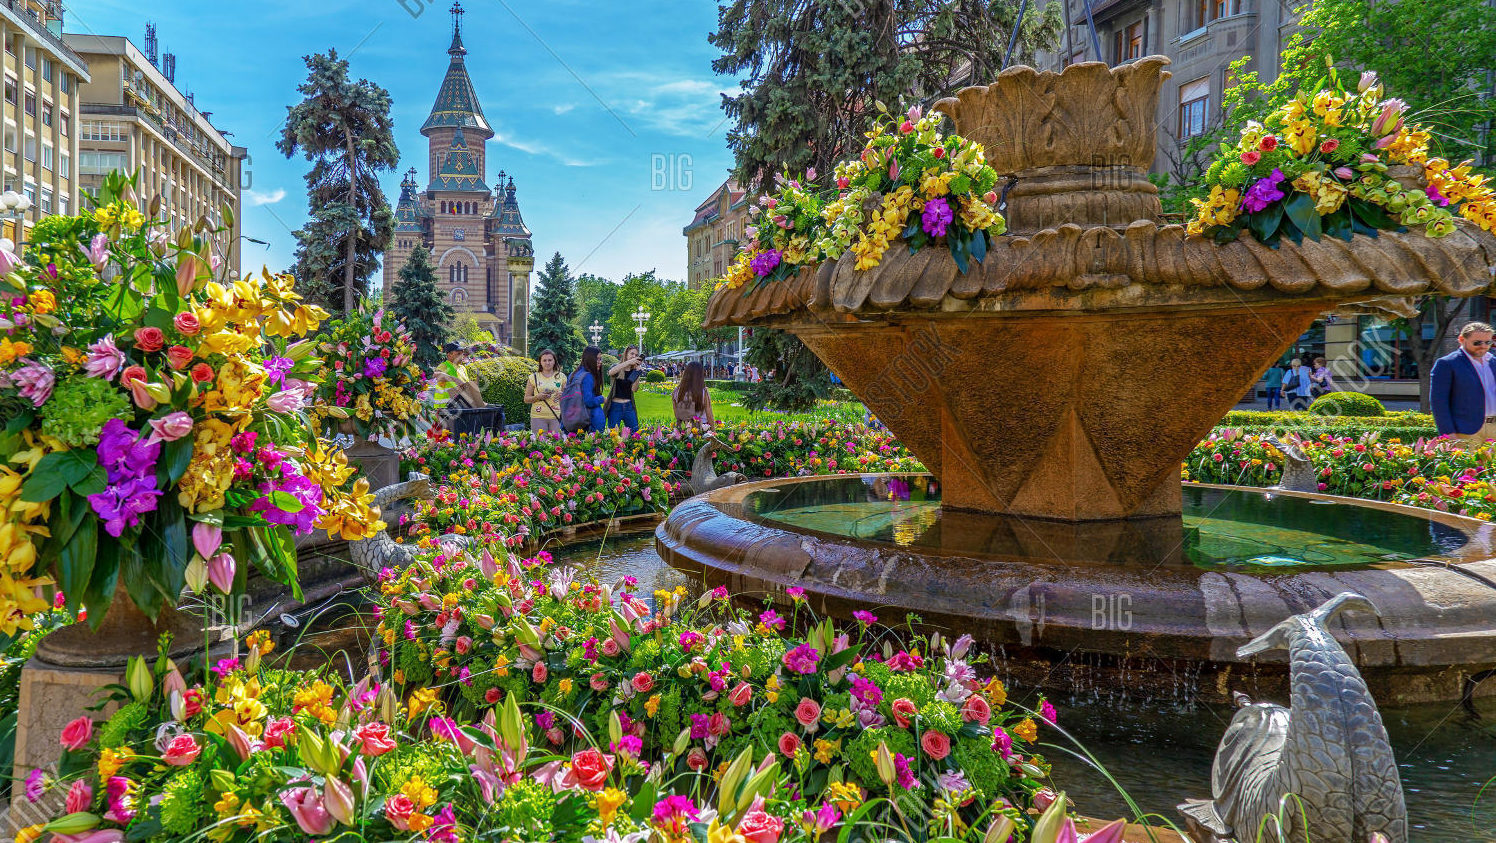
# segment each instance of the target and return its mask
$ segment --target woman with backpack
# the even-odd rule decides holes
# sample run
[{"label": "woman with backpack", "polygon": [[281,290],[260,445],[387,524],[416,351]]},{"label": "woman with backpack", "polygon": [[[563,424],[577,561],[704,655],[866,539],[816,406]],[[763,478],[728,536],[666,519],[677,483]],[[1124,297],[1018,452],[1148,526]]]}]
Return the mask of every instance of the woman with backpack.
[{"label": "woman with backpack", "polygon": [[605,427],[603,408],[604,398],[602,390],[603,376],[600,363],[601,350],[595,346],[589,346],[584,350],[579,369],[572,375],[571,383],[579,384],[583,404],[589,412],[589,429],[593,431],[602,431]]},{"label": "woman with backpack", "polygon": [[687,365],[678,385],[672,394],[673,412],[679,428],[685,430],[704,423],[704,429],[714,429],[716,425],[711,406],[710,394],[705,385],[704,370],[700,362],[692,362]]}]

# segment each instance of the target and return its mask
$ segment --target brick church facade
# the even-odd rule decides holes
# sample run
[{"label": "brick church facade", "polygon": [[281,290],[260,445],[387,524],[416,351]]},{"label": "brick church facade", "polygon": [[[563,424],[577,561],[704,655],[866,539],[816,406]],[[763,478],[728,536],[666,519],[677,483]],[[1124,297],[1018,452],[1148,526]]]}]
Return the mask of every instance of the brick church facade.
[{"label": "brick church facade", "polygon": [[390,297],[400,270],[416,245],[425,244],[437,271],[437,282],[458,314],[470,313],[502,343],[523,339],[528,297],[528,271],[511,273],[511,268],[528,270],[533,253],[529,232],[519,211],[514,180],[499,170],[491,190],[486,181],[486,142],[495,135],[486,120],[466,68],[460,26],[462,11],[460,3],[453,6],[454,24],[449,66],[432,109],[420,131],[428,139],[427,184],[421,187],[414,166],[405,175],[396,209],[393,240],[384,257],[383,290]]}]

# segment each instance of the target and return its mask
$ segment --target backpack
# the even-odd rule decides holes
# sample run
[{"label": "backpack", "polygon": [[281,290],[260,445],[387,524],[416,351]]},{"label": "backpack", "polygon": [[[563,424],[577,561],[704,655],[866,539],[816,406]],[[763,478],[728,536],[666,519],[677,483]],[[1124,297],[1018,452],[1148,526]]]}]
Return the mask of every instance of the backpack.
[{"label": "backpack", "polygon": [[585,403],[583,392],[582,370],[578,370],[570,378],[559,400],[561,410],[560,419],[563,429],[567,432],[576,432],[588,426],[591,422],[591,414]]}]

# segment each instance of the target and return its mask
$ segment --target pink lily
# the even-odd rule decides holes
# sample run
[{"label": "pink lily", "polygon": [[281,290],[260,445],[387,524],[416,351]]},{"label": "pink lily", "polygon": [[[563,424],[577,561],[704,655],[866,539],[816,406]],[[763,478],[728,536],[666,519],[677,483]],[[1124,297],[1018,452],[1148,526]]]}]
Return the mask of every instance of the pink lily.
[{"label": "pink lily", "polygon": [[195,549],[205,560],[213,557],[221,546],[222,542],[222,531],[221,527],[203,522],[195,522],[192,531],[192,541]]},{"label": "pink lily", "polygon": [[208,576],[211,583],[222,592],[226,594],[232,591],[236,570],[236,561],[231,554],[226,552],[215,555],[208,563]]},{"label": "pink lily", "polygon": [[304,833],[318,836],[328,834],[335,825],[334,819],[328,810],[322,798],[314,788],[308,786],[291,789],[282,793],[280,797],[282,803],[288,810]]}]

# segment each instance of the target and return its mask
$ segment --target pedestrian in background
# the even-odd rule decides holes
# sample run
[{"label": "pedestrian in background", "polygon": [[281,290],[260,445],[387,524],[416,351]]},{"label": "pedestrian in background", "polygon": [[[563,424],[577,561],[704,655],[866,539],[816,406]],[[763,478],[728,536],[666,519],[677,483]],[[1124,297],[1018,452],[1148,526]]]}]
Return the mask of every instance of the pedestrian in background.
[{"label": "pedestrian in background", "polygon": [[1269,368],[1264,376],[1264,384],[1267,392],[1268,410],[1273,411],[1281,408],[1283,401],[1282,391],[1285,374],[1284,368],[1275,364]]},{"label": "pedestrian in background", "polygon": [[1328,369],[1326,357],[1316,357],[1314,361],[1314,367],[1311,373],[1311,387],[1313,396],[1316,397],[1335,390],[1332,372]]},{"label": "pedestrian in background", "polygon": [[1437,360],[1432,368],[1430,382],[1430,405],[1438,433],[1452,437],[1452,442],[1462,448],[1474,447],[1496,437],[1496,372],[1492,371],[1490,351],[1496,330],[1489,323],[1474,322],[1464,325],[1458,336],[1459,348]]},{"label": "pedestrian in background", "polygon": [[1298,358],[1293,358],[1290,362],[1290,371],[1285,374],[1282,389],[1289,410],[1296,411],[1306,410],[1310,406],[1312,383],[1310,370],[1303,366],[1302,361]]}]

